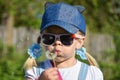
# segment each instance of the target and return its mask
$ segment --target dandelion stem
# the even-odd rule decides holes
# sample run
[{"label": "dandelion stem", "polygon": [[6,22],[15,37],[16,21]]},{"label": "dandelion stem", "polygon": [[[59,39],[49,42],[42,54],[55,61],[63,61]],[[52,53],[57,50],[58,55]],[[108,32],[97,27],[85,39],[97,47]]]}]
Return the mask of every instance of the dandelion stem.
[{"label": "dandelion stem", "polygon": [[51,53],[49,54],[52,59],[54,67],[56,67],[55,58],[54,60],[54,55],[55,54]]}]

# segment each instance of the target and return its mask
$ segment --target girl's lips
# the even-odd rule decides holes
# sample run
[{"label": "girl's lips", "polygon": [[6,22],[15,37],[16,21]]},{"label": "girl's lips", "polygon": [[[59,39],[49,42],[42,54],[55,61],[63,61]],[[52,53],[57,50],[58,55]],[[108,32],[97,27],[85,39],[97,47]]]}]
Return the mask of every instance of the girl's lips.
[{"label": "girl's lips", "polygon": [[60,50],[55,50],[55,52],[58,56],[61,52]]}]

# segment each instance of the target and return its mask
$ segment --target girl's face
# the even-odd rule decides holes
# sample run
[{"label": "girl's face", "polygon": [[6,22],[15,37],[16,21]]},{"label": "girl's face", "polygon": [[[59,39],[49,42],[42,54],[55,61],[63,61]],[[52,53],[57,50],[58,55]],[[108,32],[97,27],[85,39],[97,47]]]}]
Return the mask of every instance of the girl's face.
[{"label": "girl's face", "polygon": [[[61,34],[67,34],[67,36],[66,37],[68,36],[68,34],[71,35],[71,34],[64,30],[65,30],[59,27],[56,27],[56,26],[52,26],[48,28],[43,32],[43,34],[48,34],[49,33],[49,34],[52,34],[54,36],[54,35],[57,35],[57,38],[55,39],[54,43],[50,45],[44,45],[45,46],[45,50],[47,50],[53,53],[57,54],[56,58],[55,59],[56,62],[62,62],[67,60],[72,60],[72,59],[75,59],[75,51],[77,46],[76,45],[78,44],[78,40],[77,39],[69,39],[70,41],[67,41],[67,44],[66,44],[66,42],[64,42],[65,39],[63,39],[61,40],[61,38],[62,36],[60,37],[59,35],[61,35]],[[68,38],[65,38],[68,39]],[[66,45],[63,44],[66,44]],[[71,41],[71,43],[70,42]],[[59,38],[60,38],[60,39]],[[63,40],[63,41],[62,40]],[[50,41],[49,41],[50,42]],[[66,46],[67,45],[67,46]]]}]

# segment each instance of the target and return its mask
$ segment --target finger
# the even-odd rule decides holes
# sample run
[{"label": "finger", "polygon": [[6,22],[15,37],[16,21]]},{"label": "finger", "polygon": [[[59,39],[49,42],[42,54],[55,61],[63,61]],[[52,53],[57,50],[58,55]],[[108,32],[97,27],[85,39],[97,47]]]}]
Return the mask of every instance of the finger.
[{"label": "finger", "polygon": [[47,80],[58,80],[58,75],[52,76],[48,75],[47,78]]},{"label": "finger", "polygon": [[48,79],[57,80],[58,80],[58,69],[56,68],[50,68],[46,70],[46,72]]}]

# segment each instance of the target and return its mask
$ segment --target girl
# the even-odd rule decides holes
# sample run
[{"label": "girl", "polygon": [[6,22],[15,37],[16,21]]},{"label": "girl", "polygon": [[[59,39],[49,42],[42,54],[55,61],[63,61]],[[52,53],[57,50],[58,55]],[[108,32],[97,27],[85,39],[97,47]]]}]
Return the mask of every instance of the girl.
[{"label": "girl", "polygon": [[[103,75],[99,68],[98,69],[97,64],[93,58],[88,54],[83,46],[85,38],[86,32],[86,24],[83,16],[82,13],[84,9],[83,7],[79,6],[73,6],[63,3],[59,3],[55,4],[51,3],[46,3],[45,8],[45,12],[42,19],[42,23],[40,31],[40,39],[41,43],[40,44],[44,46],[46,53],[49,59],[36,64],[34,60],[35,58],[34,56],[30,54],[31,58],[25,63],[25,67],[26,71],[25,76],[26,80],[103,80]],[[89,61],[89,65],[82,62],[78,59],[79,57],[79,56],[84,60],[85,60]],[[33,63],[32,64],[29,62],[33,61]],[[40,52],[35,54],[38,54],[42,51],[38,51]]]}]

